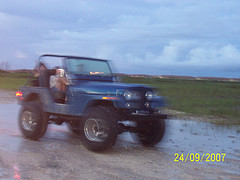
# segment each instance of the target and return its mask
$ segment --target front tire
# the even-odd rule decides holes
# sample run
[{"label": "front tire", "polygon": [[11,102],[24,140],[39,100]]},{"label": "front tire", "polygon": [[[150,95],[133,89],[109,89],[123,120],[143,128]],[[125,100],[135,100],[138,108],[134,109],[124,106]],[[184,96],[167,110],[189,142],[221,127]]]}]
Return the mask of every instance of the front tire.
[{"label": "front tire", "polygon": [[86,148],[92,151],[104,151],[110,148],[115,144],[118,133],[117,124],[116,119],[115,119],[112,111],[111,110],[105,107],[99,106],[98,107],[94,107],[89,110],[86,117],[83,120],[80,127],[81,138],[82,142]]},{"label": "front tire", "polygon": [[48,123],[48,116],[46,112],[45,114],[42,110],[40,103],[36,101],[29,101],[31,102],[26,102],[24,103],[22,108],[20,111],[18,121],[19,127],[21,132],[24,137],[33,140],[37,140],[42,137],[45,133],[47,129]]},{"label": "front tire", "polygon": [[143,144],[145,146],[150,147],[155,145],[159,143],[162,139],[165,133],[165,121],[164,119],[160,119],[162,120],[148,121],[138,122],[137,125],[137,133],[136,131],[137,140]]}]

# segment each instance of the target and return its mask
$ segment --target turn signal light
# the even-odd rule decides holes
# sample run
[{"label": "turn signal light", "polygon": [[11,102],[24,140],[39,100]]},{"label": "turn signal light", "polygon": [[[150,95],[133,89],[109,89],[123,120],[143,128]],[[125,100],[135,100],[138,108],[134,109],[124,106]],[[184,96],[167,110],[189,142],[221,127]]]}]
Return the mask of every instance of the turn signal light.
[{"label": "turn signal light", "polygon": [[114,97],[102,97],[102,99],[109,100],[118,100],[120,98]]}]

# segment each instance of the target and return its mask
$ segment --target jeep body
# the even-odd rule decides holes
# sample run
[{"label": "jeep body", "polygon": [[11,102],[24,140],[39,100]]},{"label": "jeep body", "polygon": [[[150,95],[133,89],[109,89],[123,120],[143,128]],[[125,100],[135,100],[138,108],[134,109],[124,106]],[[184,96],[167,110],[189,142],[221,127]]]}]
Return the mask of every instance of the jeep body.
[{"label": "jeep body", "polygon": [[[19,102],[23,107],[30,102],[35,102],[36,106],[41,109],[40,113],[34,116],[41,116],[36,124],[42,120],[45,116],[47,123],[52,123],[61,124],[67,122],[72,130],[84,135],[86,142],[84,144],[88,149],[96,151],[100,150],[104,150],[112,146],[115,142],[117,134],[127,131],[135,133],[140,137],[146,133],[143,131],[151,131],[152,126],[160,126],[156,131],[164,131],[162,132],[154,132],[152,136],[159,136],[158,133],[162,135],[156,141],[144,143],[144,140],[139,140],[145,145],[150,145],[158,143],[161,139],[165,130],[165,126],[164,119],[168,118],[158,110],[164,106],[164,98],[157,95],[155,89],[149,86],[136,84],[131,84],[121,83],[117,81],[117,77],[113,74],[107,60],[72,56],[50,55],[42,55],[39,59],[39,63],[44,58],[59,58],[62,62],[62,67],[65,71],[66,76],[69,80],[66,90],[66,98],[64,103],[56,103],[52,97],[51,91],[49,87],[33,86],[26,85],[19,88],[20,95]],[[25,137],[24,124],[21,122],[31,122],[31,117],[26,113],[19,117],[19,124]],[[103,127],[107,129],[112,128],[117,132],[113,135],[111,134],[115,132],[109,132],[108,135],[104,134],[104,130],[99,129]],[[105,143],[105,136],[113,136],[113,140],[108,140],[112,142]],[[129,126],[123,123],[127,121],[135,122],[135,126]],[[44,130],[39,130],[41,135],[36,135],[36,140],[45,134]],[[153,123],[149,129],[144,129],[147,124],[158,122],[157,125]],[[98,121],[98,119],[104,119],[104,115],[113,119]],[[31,112],[34,110],[25,110]],[[85,66],[85,71],[82,70]],[[99,145],[94,146],[94,143]],[[92,128],[92,131],[88,130]]]}]

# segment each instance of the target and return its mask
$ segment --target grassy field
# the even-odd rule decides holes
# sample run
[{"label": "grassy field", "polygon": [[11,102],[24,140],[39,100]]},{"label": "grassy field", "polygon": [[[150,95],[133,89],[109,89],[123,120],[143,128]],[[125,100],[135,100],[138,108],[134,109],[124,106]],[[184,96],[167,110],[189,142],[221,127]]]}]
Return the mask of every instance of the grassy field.
[{"label": "grassy field", "polygon": [[[167,79],[151,78],[153,79],[145,78],[140,78],[122,77],[123,82],[130,83],[145,84],[150,85],[158,89],[160,95],[167,97],[169,104],[169,109],[176,111],[184,112],[191,116],[208,117],[204,119],[210,119],[211,122],[221,124],[240,124],[240,83],[234,82],[223,82],[207,81],[203,80],[199,81],[195,80],[181,80]],[[12,90],[14,91],[18,89],[18,87],[22,85],[26,82],[28,75],[27,73],[0,73],[0,89]]]},{"label": "grassy field", "polygon": [[28,74],[26,73],[0,73],[0,89],[11,90],[15,91],[16,89],[17,91],[17,88],[25,83],[28,77]]},{"label": "grassy field", "polygon": [[234,82],[222,82],[189,80],[185,80],[163,79],[155,78],[151,79],[145,78],[137,78],[123,77],[123,81],[128,83],[132,83],[147,84],[156,87],[158,90],[160,95],[167,97],[169,101],[169,108],[173,110],[178,111],[184,112],[194,116],[198,116],[207,117],[215,123],[222,124],[240,124],[240,83]]}]

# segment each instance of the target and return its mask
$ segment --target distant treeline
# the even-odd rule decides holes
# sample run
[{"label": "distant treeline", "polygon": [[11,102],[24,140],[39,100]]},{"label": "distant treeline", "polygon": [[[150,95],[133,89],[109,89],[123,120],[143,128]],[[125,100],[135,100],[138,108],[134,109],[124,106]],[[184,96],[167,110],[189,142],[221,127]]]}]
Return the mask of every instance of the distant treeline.
[{"label": "distant treeline", "polygon": [[[169,75],[156,75],[138,74],[131,74],[115,73],[116,76],[127,77],[135,77],[152,78],[169,79],[174,79],[191,80],[201,80],[218,81],[227,81],[236,82],[240,82],[240,78],[233,78],[215,77],[199,77],[187,76]],[[33,71],[34,70],[26,69],[8,70],[8,71],[0,69],[0,73],[32,73]]]},{"label": "distant treeline", "polygon": [[148,78],[152,79],[153,78],[168,79],[172,79],[189,80],[201,80],[218,81],[227,81],[236,82],[240,82],[240,78],[232,78],[216,77],[200,77],[186,76],[170,75],[154,75],[138,74],[125,74],[120,73],[116,74],[116,75],[124,77],[131,77],[135,78],[133,77],[140,78]]}]

